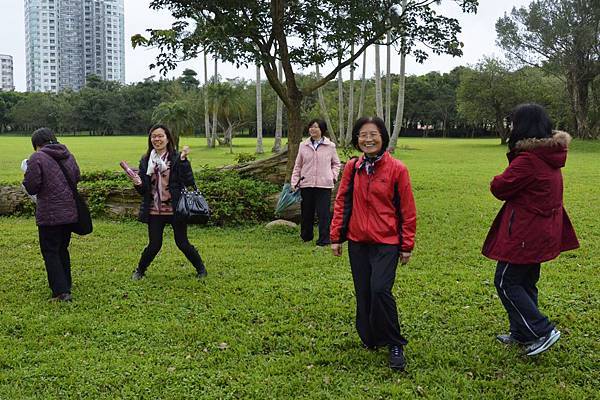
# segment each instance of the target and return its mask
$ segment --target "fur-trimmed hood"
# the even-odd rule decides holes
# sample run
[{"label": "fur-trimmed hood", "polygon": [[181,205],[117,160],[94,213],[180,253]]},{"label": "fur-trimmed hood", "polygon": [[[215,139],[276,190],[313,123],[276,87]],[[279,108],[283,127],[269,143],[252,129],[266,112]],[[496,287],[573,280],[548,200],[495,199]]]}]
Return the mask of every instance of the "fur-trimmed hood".
[{"label": "fur-trimmed hood", "polygon": [[539,139],[535,138],[524,139],[517,142],[515,146],[515,151],[519,152],[522,151],[530,151],[539,147],[562,147],[567,148],[572,139],[572,138],[567,132],[561,131],[553,131],[553,136],[550,138]]},{"label": "fur-trimmed hood", "polygon": [[516,144],[514,150],[515,155],[522,152],[528,152],[534,154],[543,160],[553,168],[561,168],[565,166],[567,155],[568,146],[572,138],[567,132],[561,131],[553,131],[553,136],[550,138],[539,139],[533,138],[520,140]]}]

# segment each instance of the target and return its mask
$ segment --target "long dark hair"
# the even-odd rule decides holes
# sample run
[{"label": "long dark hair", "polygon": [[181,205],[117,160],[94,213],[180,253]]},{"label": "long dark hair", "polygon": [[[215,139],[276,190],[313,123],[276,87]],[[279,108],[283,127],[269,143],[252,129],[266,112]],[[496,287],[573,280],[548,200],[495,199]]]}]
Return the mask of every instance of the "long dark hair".
[{"label": "long dark hair", "polygon": [[151,137],[153,132],[158,129],[163,129],[168,140],[167,151],[170,158],[175,152],[174,142],[172,134],[168,127],[162,124],[155,124],[149,129],[148,136],[148,146],[147,151],[145,155],[145,160],[149,159],[151,152],[154,148],[152,145]]},{"label": "long dark hair", "polygon": [[314,118],[307,124],[305,129],[305,133],[308,134],[310,127],[315,123],[317,123],[321,131],[321,135],[324,137],[329,137],[329,135],[328,128],[326,123],[323,119],[315,118]]},{"label": "long dark hair", "polygon": [[46,127],[42,127],[34,131],[31,137],[31,140],[34,151],[35,150],[49,144],[57,144],[59,143],[55,135],[52,130]]},{"label": "long dark hair", "polygon": [[358,144],[358,140],[360,129],[367,123],[372,123],[376,125],[378,129],[382,139],[382,148],[378,154],[383,154],[387,149],[389,145],[389,134],[385,125],[385,123],[381,118],[377,117],[362,117],[356,121],[353,127],[352,132],[352,144],[357,150],[361,151]]},{"label": "long dark hair", "polygon": [[530,138],[536,138],[540,139],[547,138],[552,136],[552,122],[544,108],[540,105],[532,103],[518,105],[511,113],[512,127],[508,142],[509,149],[513,149],[518,141]]}]

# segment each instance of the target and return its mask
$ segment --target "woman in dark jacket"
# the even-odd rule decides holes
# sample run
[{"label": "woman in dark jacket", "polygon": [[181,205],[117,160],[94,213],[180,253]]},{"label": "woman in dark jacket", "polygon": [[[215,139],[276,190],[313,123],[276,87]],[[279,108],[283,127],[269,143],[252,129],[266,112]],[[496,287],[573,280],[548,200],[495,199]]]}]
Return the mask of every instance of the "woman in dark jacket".
[{"label": "woman in dark jacket", "polygon": [[165,125],[155,125],[149,130],[147,151],[140,161],[139,168],[139,175],[131,178],[137,191],[143,196],[139,214],[140,221],[148,224],[149,243],[142,253],[138,266],[132,275],[132,279],[138,280],[144,277],[148,267],[161,249],[164,229],[168,223],[172,226],[177,247],[181,250],[194,267],[198,278],[204,278],[208,273],[197,250],[189,241],[187,235],[187,225],[185,221],[175,217],[174,210],[180,197],[181,190],[185,187],[195,185],[194,179],[190,163],[187,157],[189,150],[185,146],[180,154],[175,150],[170,130]]},{"label": "woman in dark jacket", "polygon": [[77,222],[78,216],[74,195],[62,170],[59,163],[64,167],[71,181],[76,185],[80,178],[80,171],[74,157],[63,144],[59,144],[53,132],[47,128],[40,128],[33,133],[31,139],[35,151],[27,161],[23,184],[29,194],[37,196],[36,215],[36,223],[38,227],[40,249],[45,263],[49,285],[52,291],[51,301],[71,301],[71,288],[72,282],[70,257],[68,249],[71,237],[71,224]]},{"label": "woman in dark jacket", "polygon": [[512,115],[513,125],[509,140],[508,166],[502,174],[495,177],[491,183],[491,191],[495,197],[505,202],[496,218],[484,243],[482,253],[486,256],[497,261],[495,284],[498,294],[508,314],[511,333],[496,336],[500,342],[508,344],[514,343],[524,345],[526,355],[533,356],[545,351],[559,339],[560,333],[550,321],[538,309],[538,291],[536,285],[539,279],[541,263],[555,258],[562,252],[579,247],[575,232],[563,206],[563,183],[561,169],[565,165],[568,145],[571,138],[566,132],[553,132],[551,122],[544,109],[536,104],[525,104],[517,107]]}]

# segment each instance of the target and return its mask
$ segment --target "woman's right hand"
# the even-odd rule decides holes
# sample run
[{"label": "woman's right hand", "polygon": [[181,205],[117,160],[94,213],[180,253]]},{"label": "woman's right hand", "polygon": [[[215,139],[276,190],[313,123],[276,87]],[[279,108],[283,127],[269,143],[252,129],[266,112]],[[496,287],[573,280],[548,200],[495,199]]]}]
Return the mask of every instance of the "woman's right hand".
[{"label": "woman's right hand", "polygon": [[334,256],[338,256],[338,257],[342,255],[342,244],[340,243],[332,243],[331,246],[332,251]]},{"label": "woman's right hand", "polygon": [[137,174],[133,175],[135,176],[129,176],[128,174],[129,179],[132,181],[135,186],[139,186],[142,185],[142,181],[139,175]]}]

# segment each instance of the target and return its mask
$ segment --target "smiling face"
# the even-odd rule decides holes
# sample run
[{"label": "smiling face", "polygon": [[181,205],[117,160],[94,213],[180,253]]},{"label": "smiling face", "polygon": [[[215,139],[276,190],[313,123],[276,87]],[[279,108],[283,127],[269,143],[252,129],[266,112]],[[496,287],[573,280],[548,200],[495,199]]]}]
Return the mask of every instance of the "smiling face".
[{"label": "smiling face", "polygon": [[378,155],[382,148],[382,141],[381,134],[377,126],[373,123],[368,122],[370,123],[366,123],[360,128],[358,138],[358,145],[361,151],[363,151],[367,156],[372,157]]},{"label": "smiling face", "polygon": [[158,128],[151,132],[150,137],[153,148],[159,153],[163,153],[167,148],[169,141],[167,136],[165,132],[162,128]]}]

